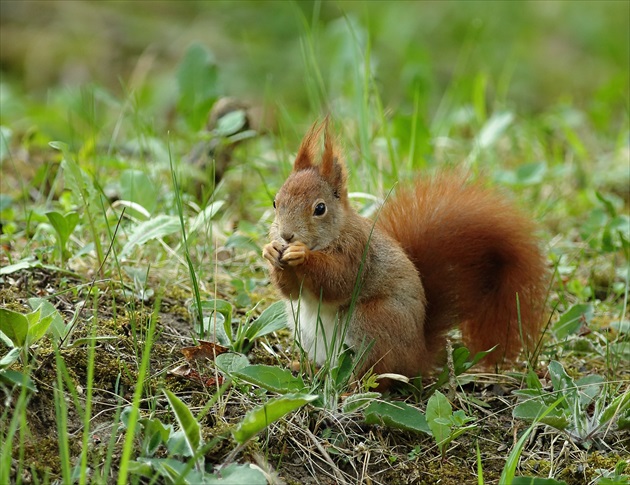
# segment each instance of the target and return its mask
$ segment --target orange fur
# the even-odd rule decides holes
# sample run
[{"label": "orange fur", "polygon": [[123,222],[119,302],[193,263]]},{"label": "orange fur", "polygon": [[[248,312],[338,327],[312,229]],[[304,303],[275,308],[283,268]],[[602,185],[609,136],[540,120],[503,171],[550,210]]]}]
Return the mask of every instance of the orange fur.
[{"label": "orange fur", "polygon": [[[272,280],[286,299],[302,344],[320,365],[327,357],[320,348],[331,345],[340,325],[346,325],[345,344],[358,349],[365,342],[373,345],[358,374],[371,368],[378,373],[398,373],[412,377],[430,372],[436,365],[449,329],[461,324],[463,337],[473,353],[499,345],[499,349],[493,353],[490,361],[496,363],[517,357],[522,341],[531,349],[539,336],[545,299],[547,274],[545,259],[534,236],[535,224],[504,197],[456,173],[444,173],[432,178],[418,179],[412,187],[402,189],[384,205],[376,223],[359,216],[348,204],[345,169],[335,148],[326,123],[312,127],[302,143],[294,164],[294,170],[276,196],[276,216],[270,230],[271,242],[264,247],[263,255],[270,263]],[[325,138],[320,163],[316,163],[317,147],[322,128]],[[381,390],[390,384],[383,380]]]},{"label": "orange fur", "polygon": [[398,241],[419,271],[428,300],[425,335],[430,347],[443,346],[445,332],[459,323],[465,343],[473,353],[500,345],[486,360],[497,363],[504,359],[513,360],[521,348],[521,335],[528,350],[533,350],[541,329],[547,285],[547,272],[545,258],[534,235],[536,231],[536,225],[504,197],[483,187],[479,182],[469,184],[461,174],[443,173],[435,177],[416,180],[414,187],[401,190],[383,206],[377,225]]}]

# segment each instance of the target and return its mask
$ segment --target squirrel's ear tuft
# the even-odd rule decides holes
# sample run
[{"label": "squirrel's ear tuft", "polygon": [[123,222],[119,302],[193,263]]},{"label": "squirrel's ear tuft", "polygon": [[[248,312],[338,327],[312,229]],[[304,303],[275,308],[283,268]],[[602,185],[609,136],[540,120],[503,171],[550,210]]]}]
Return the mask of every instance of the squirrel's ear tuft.
[{"label": "squirrel's ear tuft", "polygon": [[294,164],[294,170],[295,172],[313,167],[317,152],[317,147],[323,126],[315,122],[305,136],[302,141],[297,154]]},{"label": "squirrel's ear tuft", "polygon": [[333,137],[330,132],[330,125],[328,116],[324,122],[325,131],[324,138],[324,149],[320,169],[320,173],[330,184],[335,190],[336,195],[344,192],[346,176],[345,173],[345,169],[339,158]]}]

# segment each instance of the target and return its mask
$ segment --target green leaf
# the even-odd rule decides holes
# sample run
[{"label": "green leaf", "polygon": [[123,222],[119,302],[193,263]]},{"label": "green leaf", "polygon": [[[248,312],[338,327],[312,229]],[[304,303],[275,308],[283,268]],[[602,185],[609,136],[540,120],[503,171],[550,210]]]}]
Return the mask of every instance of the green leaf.
[{"label": "green leaf", "polygon": [[[140,461],[130,460],[128,468],[130,474],[134,475],[138,475],[142,476],[146,478],[150,478],[154,475],[153,467],[150,463],[150,459],[145,459],[145,461]],[[140,460],[144,460],[141,457]]]},{"label": "green leaf", "polygon": [[221,471],[210,476],[206,474],[203,481],[204,485],[221,485],[236,484],[259,485],[265,485],[268,483],[266,477],[259,468],[252,464],[238,464],[234,463],[219,470]]},{"label": "green leaf", "polygon": [[579,397],[579,402],[582,409],[586,409],[591,402],[601,395],[601,391],[604,380],[600,375],[588,375],[575,381]]},{"label": "green leaf", "polygon": [[554,390],[559,391],[567,398],[567,404],[569,407],[573,407],[573,402],[577,391],[575,383],[571,377],[567,374],[562,365],[562,364],[557,361],[551,361],[548,366],[550,376]]},{"label": "green leaf", "polygon": [[193,456],[188,445],[184,431],[180,429],[181,430],[173,431],[169,436],[167,442],[167,450],[170,455],[176,455],[182,457],[189,457]]},{"label": "green leaf", "polygon": [[245,355],[237,353],[226,353],[216,356],[215,361],[216,366],[218,367],[220,371],[229,376],[233,376],[237,372],[246,367],[250,365],[249,361]]},{"label": "green leaf", "polygon": [[343,401],[342,408],[343,413],[347,413],[348,414],[357,411],[366,407],[376,399],[381,398],[381,393],[377,392],[367,392],[365,393],[351,394]]},{"label": "green leaf", "polygon": [[44,213],[60,238],[61,247],[65,248],[67,241],[79,222],[79,215],[75,212],[70,212],[64,216],[58,212],[54,211]]},{"label": "green leaf", "polygon": [[36,342],[44,336],[49,329],[53,320],[54,314],[50,314],[46,316],[42,316],[41,307],[37,309],[37,311],[26,315],[27,319],[29,319],[29,325],[27,339],[27,345],[30,345]]},{"label": "green leaf", "polygon": [[[29,320],[25,315],[4,308],[0,308],[0,329],[13,343],[17,347],[22,347],[26,342],[29,326]],[[39,311],[35,312],[39,315]]]},{"label": "green leaf", "polygon": [[218,136],[225,137],[235,134],[243,128],[247,120],[245,110],[240,109],[231,111],[220,117],[217,122],[217,126],[214,131]]},{"label": "green leaf", "polygon": [[259,318],[250,324],[246,331],[246,337],[251,341],[275,331],[283,329],[287,327],[286,304],[282,301],[278,301],[269,306],[268,308],[263,311]]},{"label": "green leaf", "polygon": [[584,323],[586,325],[593,319],[593,307],[589,304],[578,304],[573,306],[563,314],[553,328],[554,333],[559,340],[564,339],[569,335],[577,333]]},{"label": "green leaf", "polygon": [[549,407],[549,405],[541,399],[530,399],[515,406],[512,413],[513,417],[516,418],[534,422],[539,421],[560,430],[564,430],[568,427],[571,421],[562,411],[561,409],[555,409],[549,413],[545,414]]},{"label": "green leaf", "polygon": [[625,319],[613,322],[610,323],[610,327],[616,330],[618,333],[623,334],[630,334],[630,320]]},{"label": "green leaf", "polygon": [[[201,306],[204,313],[209,312],[210,314],[207,321],[204,321],[204,329],[208,331],[209,335],[216,335],[219,341],[225,345],[231,344],[233,340],[232,327],[232,318],[233,308],[231,303],[225,300],[219,299],[201,300]],[[193,315],[197,315],[197,305],[194,301],[192,304],[192,311]],[[222,337],[224,333],[228,342],[222,342]],[[216,328],[214,315],[215,311],[218,314],[216,320]],[[219,318],[219,314],[223,319]],[[219,323],[222,327],[222,332]]]},{"label": "green leaf", "polygon": [[366,424],[380,424],[399,429],[420,433],[432,434],[427,422],[425,415],[419,410],[405,403],[399,402],[395,402],[375,401],[370,404],[364,412]]},{"label": "green leaf", "polygon": [[263,430],[270,424],[291,412],[318,398],[318,395],[302,394],[286,394],[286,395],[276,398],[270,400],[263,405],[254,409],[246,414],[243,420],[232,432],[234,439],[241,445]]},{"label": "green leaf", "polygon": [[54,338],[59,339],[64,338],[69,328],[65,323],[62,316],[50,302],[42,298],[29,298],[28,301],[29,306],[34,310],[41,307],[42,317],[46,317],[51,316],[52,318],[49,328]]},{"label": "green leaf", "polygon": [[201,428],[199,424],[192,414],[190,410],[177,396],[167,389],[164,389],[164,392],[174,413],[178,423],[184,433],[187,446],[191,456],[195,454],[199,447],[202,443]]},{"label": "green leaf", "polygon": [[435,391],[427,403],[426,418],[428,425],[437,443],[441,450],[449,437],[451,429],[452,406],[446,397],[439,391]]},{"label": "green leaf", "polygon": [[626,391],[625,393],[614,398],[612,402],[603,410],[600,421],[600,424],[604,424],[609,422],[616,415],[621,416],[630,411],[630,391]]},{"label": "green leaf", "polygon": [[135,246],[143,244],[152,239],[157,239],[180,231],[180,224],[179,220],[176,216],[172,216],[161,214],[152,219],[138,224],[120,253],[121,258],[126,257]]},{"label": "green leaf", "polygon": [[145,418],[137,421],[143,426],[143,435],[142,451],[145,456],[151,456],[156,452],[160,445],[167,443],[170,436],[173,431],[172,425],[165,426],[158,418],[150,419]]},{"label": "green leaf", "polygon": [[233,373],[234,376],[273,392],[281,393],[298,392],[305,390],[306,386],[302,378],[293,376],[290,371],[276,366],[260,365],[250,365]]},{"label": "green leaf", "polygon": [[33,392],[37,392],[37,388],[31,378],[21,372],[9,369],[0,369],[0,381],[4,382],[6,385],[11,386],[15,385],[25,387],[29,390]]},{"label": "green leaf", "polygon": [[75,160],[66,143],[55,141],[48,143],[51,147],[61,151],[63,156],[63,160],[61,164],[64,174],[65,182],[75,198],[77,202],[87,208],[98,201],[98,194],[95,190],[93,182],[89,176],[83,171]]},{"label": "green leaf", "polygon": [[[152,214],[157,206],[158,194],[155,185],[144,171],[128,169],[123,171],[120,177],[120,199],[132,202],[141,206],[149,213]],[[135,217],[141,216],[144,220],[144,215],[137,211],[132,210]]]},{"label": "green leaf", "polygon": [[4,369],[9,367],[18,360],[21,350],[20,348],[14,347],[5,355],[0,359],[0,369]]},{"label": "green leaf", "polygon": [[218,94],[217,80],[218,76],[217,67],[212,53],[200,44],[193,44],[187,50],[177,72],[177,78],[180,96],[178,106],[192,130],[200,130],[205,123],[211,107]]},{"label": "green leaf", "polygon": [[[509,455],[500,477],[499,483],[512,484],[517,466],[525,443],[534,429],[538,419],[536,419],[532,425],[523,433]],[[539,418],[544,419],[548,414],[553,412],[558,405],[565,400],[562,396],[546,409]]]}]

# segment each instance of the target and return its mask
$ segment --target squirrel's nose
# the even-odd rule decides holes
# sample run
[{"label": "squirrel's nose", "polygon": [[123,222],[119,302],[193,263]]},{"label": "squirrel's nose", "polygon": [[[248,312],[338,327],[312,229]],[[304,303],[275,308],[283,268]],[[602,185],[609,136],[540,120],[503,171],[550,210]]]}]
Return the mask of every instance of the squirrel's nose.
[{"label": "squirrel's nose", "polygon": [[294,233],[286,231],[284,232],[282,232],[281,235],[282,239],[286,241],[288,243],[290,243],[294,237]]}]

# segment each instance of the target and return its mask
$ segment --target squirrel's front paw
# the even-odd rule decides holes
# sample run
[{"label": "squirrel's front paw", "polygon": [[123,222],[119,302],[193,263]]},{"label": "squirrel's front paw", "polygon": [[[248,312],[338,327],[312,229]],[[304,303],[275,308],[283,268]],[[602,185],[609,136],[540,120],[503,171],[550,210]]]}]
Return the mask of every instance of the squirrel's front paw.
[{"label": "squirrel's front paw", "polygon": [[262,254],[264,258],[268,260],[272,265],[280,269],[282,269],[285,265],[281,260],[283,256],[284,249],[285,249],[282,243],[278,241],[272,241],[272,242],[264,246]]},{"label": "squirrel's front paw", "polygon": [[290,266],[296,266],[300,265],[304,263],[310,250],[304,243],[297,241],[299,242],[290,243],[288,247],[284,250],[281,256],[281,262],[289,265]]}]

